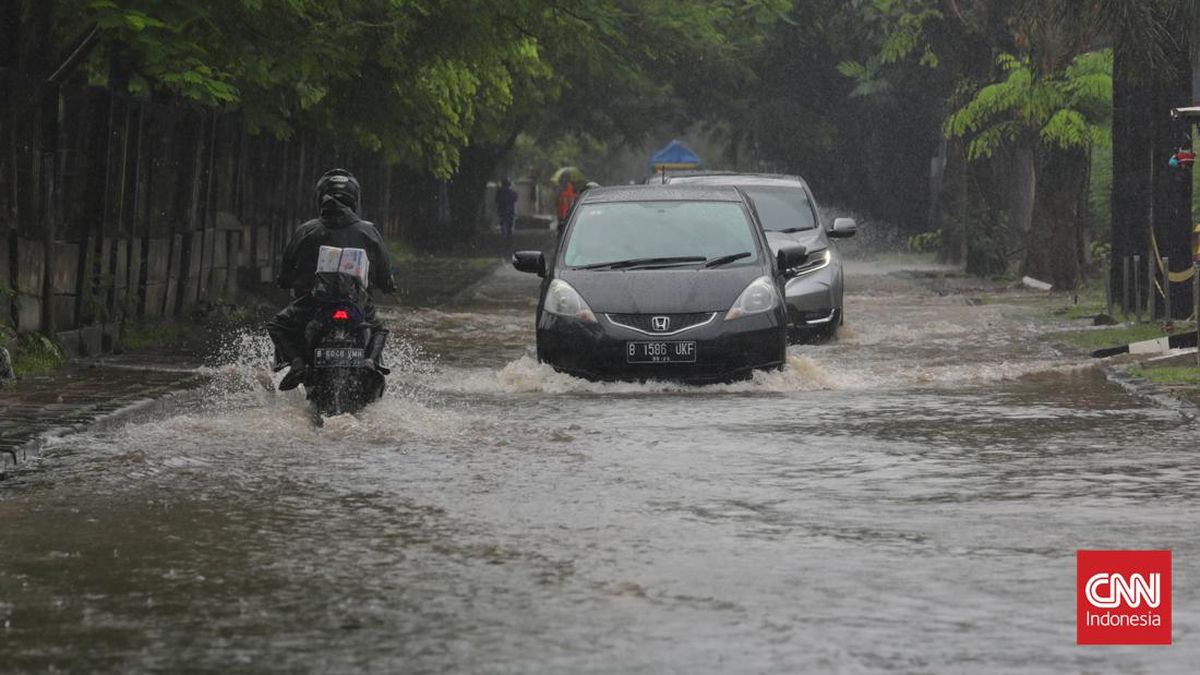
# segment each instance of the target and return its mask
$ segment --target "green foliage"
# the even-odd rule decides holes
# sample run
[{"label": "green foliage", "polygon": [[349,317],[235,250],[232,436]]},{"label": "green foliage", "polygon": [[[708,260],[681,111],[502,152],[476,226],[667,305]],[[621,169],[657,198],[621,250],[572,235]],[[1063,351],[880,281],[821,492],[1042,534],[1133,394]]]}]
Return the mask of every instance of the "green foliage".
[{"label": "green foliage", "polygon": [[442,177],[452,176],[467,145],[504,144],[521,129],[563,123],[596,135],[637,138],[662,115],[676,109],[679,92],[697,92],[696,83],[732,82],[747,72],[740,57],[762,39],[768,28],[791,4],[785,0],[705,0],[683,3],[672,0],[602,0],[590,3],[562,3],[555,0],[342,0],[60,0],[58,22],[63,43],[89,25],[99,27],[102,45],[87,64],[89,82],[106,83],[110,72],[124,73],[123,86],[136,95],[181,97],[205,105],[242,109],[252,128],[285,137],[299,128],[317,129],[339,143],[381,153],[397,163]]},{"label": "green foliage", "polygon": [[1003,212],[981,206],[971,211],[965,224],[967,233],[965,269],[968,273],[979,276],[988,276],[1003,275],[1008,271],[1007,224]]},{"label": "green foliage", "polygon": [[930,29],[945,17],[937,3],[930,0],[854,0],[848,4],[848,9],[870,34],[869,40],[876,50],[862,58],[841,61],[837,66],[838,73],[856,82],[851,97],[871,97],[890,93],[894,87],[895,66],[916,56],[915,62],[922,67],[937,68],[941,62],[930,39]]},{"label": "green foliage", "polygon": [[1061,149],[1084,148],[1107,144],[1110,137],[1112,82],[1112,51],[1105,50],[1078,55],[1061,73],[1046,76],[1036,75],[1028,57],[1019,58],[1009,54],[1001,54],[996,61],[1001,73],[1001,79],[978,90],[968,102],[947,118],[944,127],[948,137],[970,137],[968,151],[972,159],[990,157],[999,148],[1023,138]]},{"label": "green foliage", "polygon": [[908,250],[913,253],[932,253],[937,252],[941,246],[942,231],[938,230],[933,230],[914,235],[908,238]]},{"label": "green foliage", "polygon": [[1130,374],[1138,377],[1142,377],[1157,383],[1166,384],[1200,385],[1200,367],[1190,366],[1158,367],[1139,367],[1130,368]]},{"label": "green foliage", "polygon": [[1089,351],[1097,349],[1124,345],[1134,342],[1158,338],[1167,335],[1158,324],[1131,324],[1109,328],[1059,332],[1054,334],[1055,337],[1082,349]]},{"label": "green foliage", "polygon": [[14,373],[19,377],[39,374],[53,371],[61,367],[66,360],[61,347],[48,337],[39,333],[27,333],[19,336],[15,350],[12,356]]}]

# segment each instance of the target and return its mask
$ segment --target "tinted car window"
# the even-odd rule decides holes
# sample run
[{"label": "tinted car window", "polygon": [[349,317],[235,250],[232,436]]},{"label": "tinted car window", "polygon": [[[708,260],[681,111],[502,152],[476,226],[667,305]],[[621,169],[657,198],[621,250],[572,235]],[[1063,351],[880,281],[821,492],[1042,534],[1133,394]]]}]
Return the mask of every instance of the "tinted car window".
[{"label": "tinted car window", "polygon": [[582,206],[571,228],[565,248],[564,261],[570,267],[641,258],[691,256],[710,258],[750,251],[750,256],[740,260],[739,265],[758,261],[758,247],[750,219],[741,204],[729,202],[650,201],[590,204]]},{"label": "tinted car window", "polygon": [[813,210],[805,192],[797,188],[773,188],[748,186],[743,188],[754,204],[765,230],[804,229],[813,229],[816,225]]}]

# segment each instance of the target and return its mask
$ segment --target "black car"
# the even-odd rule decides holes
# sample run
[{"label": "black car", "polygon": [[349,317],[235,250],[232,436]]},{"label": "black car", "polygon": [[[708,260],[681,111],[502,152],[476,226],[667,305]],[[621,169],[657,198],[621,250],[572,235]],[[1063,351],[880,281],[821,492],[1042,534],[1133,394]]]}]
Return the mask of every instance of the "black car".
[{"label": "black car", "polygon": [[537,313],[537,352],[539,360],[567,373],[590,379],[663,379],[702,383],[742,379],[757,369],[779,368],[785,362],[787,321],[782,271],[802,263],[806,256],[804,247],[785,248],[773,255],[761,225],[744,192],[733,186],[650,185],[593,189],[584,194],[571,216],[550,262],[538,251],[518,251],[512,259],[516,269],[544,276]]}]

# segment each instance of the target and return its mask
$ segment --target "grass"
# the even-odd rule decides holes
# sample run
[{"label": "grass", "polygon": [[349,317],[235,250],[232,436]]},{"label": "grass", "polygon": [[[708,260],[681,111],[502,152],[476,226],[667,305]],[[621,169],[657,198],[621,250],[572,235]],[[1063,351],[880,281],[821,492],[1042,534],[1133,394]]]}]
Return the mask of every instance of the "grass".
[{"label": "grass", "polygon": [[1092,330],[1064,331],[1051,334],[1051,336],[1088,351],[1105,347],[1114,347],[1134,342],[1162,337],[1167,335],[1158,324],[1135,324]]},{"label": "grass", "polygon": [[1163,384],[1200,386],[1200,366],[1172,366],[1150,367],[1137,366],[1130,369],[1130,374],[1147,379],[1154,382]]},{"label": "grass", "polygon": [[17,378],[52,372],[60,368],[66,360],[62,350],[53,340],[46,336],[38,333],[30,333],[19,336],[15,350],[12,354],[13,368]]},{"label": "grass", "polygon": [[1081,319],[1090,319],[1107,311],[1103,279],[1092,279],[1084,286],[1078,290],[1059,293],[1053,296],[1055,302],[1048,312],[1054,317],[1074,320]]}]

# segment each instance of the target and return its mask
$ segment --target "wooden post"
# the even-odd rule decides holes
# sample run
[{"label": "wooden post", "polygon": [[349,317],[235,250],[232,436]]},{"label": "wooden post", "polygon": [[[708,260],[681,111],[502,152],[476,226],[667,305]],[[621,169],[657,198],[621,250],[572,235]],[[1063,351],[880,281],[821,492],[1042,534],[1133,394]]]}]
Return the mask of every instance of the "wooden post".
[{"label": "wooden post", "polygon": [[1169,257],[1163,257],[1162,283],[1164,299],[1164,315],[1165,321],[1169,322],[1173,319],[1172,310],[1172,295],[1170,283],[1170,272]]},{"label": "wooden post", "polygon": [[[1200,337],[1200,256],[1194,257],[1193,270],[1193,309],[1197,336]],[[1198,342],[1196,354],[1196,365],[1200,368],[1200,343]]]},{"label": "wooden post", "polygon": [[1104,270],[1104,293],[1106,305],[1106,315],[1109,317],[1113,317],[1113,301],[1111,293],[1111,274],[1108,270]]},{"label": "wooden post", "polygon": [[1134,289],[1135,317],[1136,323],[1142,324],[1142,299],[1140,285],[1140,255],[1133,255],[1133,273]]},{"label": "wooden post", "polygon": [[1147,269],[1147,321],[1151,323],[1156,319],[1157,315],[1156,311],[1157,307],[1156,286],[1157,271],[1156,266],[1156,257],[1153,251],[1147,255],[1148,268]]},{"label": "wooden post", "polygon": [[1124,320],[1129,314],[1131,309],[1130,298],[1130,260],[1129,256],[1123,256],[1122,261],[1122,303],[1121,303],[1123,318]]},{"label": "wooden post", "polygon": [[[1200,339],[1200,222],[1194,226],[1192,237],[1193,301],[1193,317],[1197,334],[1197,338]],[[1200,343],[1198,341],[1196,355],[1196,365],[1200,368]]]},{"label": "wooden post", "polygon": [[44,152],[41,157],[42,185],[44,191],[43,228],[42,234],[43,254],[42,305],[41,331],[48,335],[54,335],[57,331],[53,309],[54,300],[53,287],[54,273],[56,268],[54,254],[54,244],[57,227],[57,205],[56,174],[57,156],[52,152]]}]

